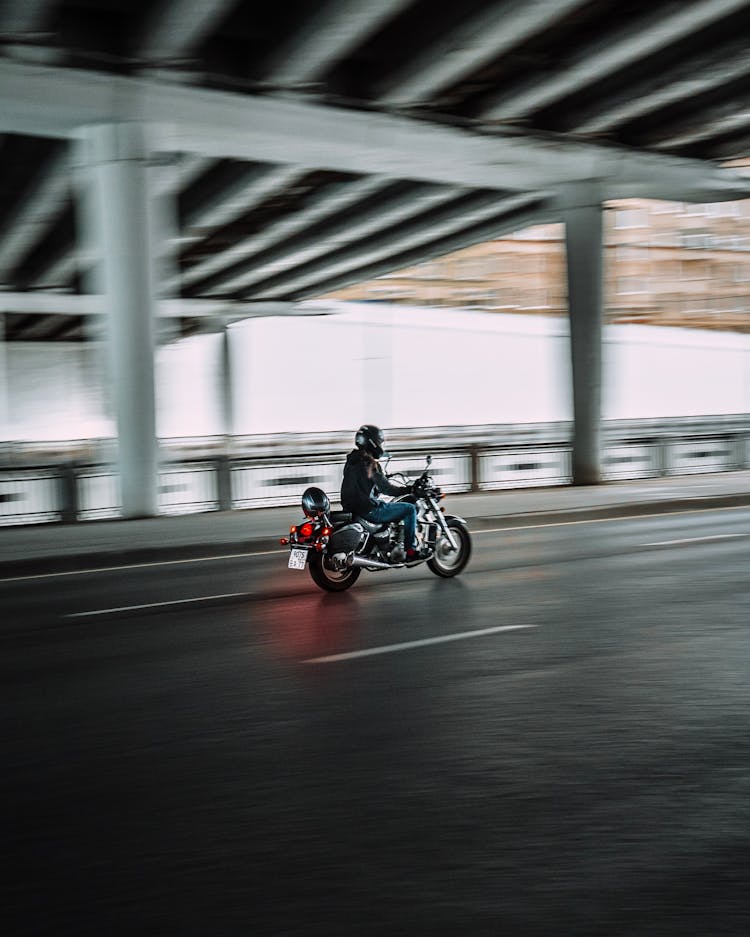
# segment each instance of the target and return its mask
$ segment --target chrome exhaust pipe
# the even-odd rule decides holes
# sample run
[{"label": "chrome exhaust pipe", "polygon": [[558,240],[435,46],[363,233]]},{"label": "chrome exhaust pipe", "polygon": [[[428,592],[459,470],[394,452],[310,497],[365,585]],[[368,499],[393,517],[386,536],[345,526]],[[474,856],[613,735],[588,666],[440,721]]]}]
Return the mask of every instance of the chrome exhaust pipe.
[{"label": "chrome exhaust pipe", "polygon": [[361,556],[351,555],[347,560],[347,566],[352,566],[364,568],[385,569],[391,569],[403,567],[404,563],[391,564]]}]

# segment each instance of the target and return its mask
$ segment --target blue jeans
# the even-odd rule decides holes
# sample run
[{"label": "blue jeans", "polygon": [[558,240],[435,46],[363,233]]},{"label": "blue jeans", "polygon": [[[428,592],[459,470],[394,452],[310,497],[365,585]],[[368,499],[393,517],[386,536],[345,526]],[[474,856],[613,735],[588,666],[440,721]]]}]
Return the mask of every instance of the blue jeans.
[{"label": "blue jeans", "polygon": [[417,511],[413,504],[406,502],[395,502],[391,503],[379,502],[378,506],[366,514],[362,515],[365,519],[374,523],[385,524],[403,520],[405,545],[407,549],[415,547],[416,519]]}]

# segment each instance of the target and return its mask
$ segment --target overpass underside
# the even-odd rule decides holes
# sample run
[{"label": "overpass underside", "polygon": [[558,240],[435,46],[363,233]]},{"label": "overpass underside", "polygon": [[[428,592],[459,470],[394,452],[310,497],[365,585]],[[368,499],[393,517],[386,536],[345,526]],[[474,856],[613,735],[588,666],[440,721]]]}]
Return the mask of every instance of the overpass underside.
[{"label": "overpass underside", "polygon": [[473,0],[463,5],[412,0],[251,3],[246,0],[115,0],[98,10],[76,0],[13,0],[0,13],[0,175],[0,303],[6,340],[64,340],[106,337],[117,416],[124,516],[152,515],[157,509],[158,450],[155,432],[154,345],[200,330],[219,330],[247,316],[299,314],[301,301],[534,224],[565,222],[574,406],[573,480],[593,484],[601,477],[602,205],[610,198],[646,197],[702,202],[748,197],[750,181],[719,163],[748,155],[750,122],[745,104],[750,85],[749,0],[629,3],[614,18],[606,0],[539,2]]}]

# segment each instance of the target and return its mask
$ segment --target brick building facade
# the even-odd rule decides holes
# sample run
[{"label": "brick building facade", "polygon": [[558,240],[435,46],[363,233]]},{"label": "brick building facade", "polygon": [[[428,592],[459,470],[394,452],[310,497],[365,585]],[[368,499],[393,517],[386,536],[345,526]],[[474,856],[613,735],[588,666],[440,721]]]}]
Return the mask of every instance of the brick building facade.
[{"label": "brick building facade", "polygon": [[[750,332],[750,200],[699,205],[640,200],[607,203],[605,218],[605,305],[607,322],[649,324]],[[335,292],[330,298],[466,308],[528,314],[565,315],[566,295],[564,236],[562,224],[535,227]]]}]

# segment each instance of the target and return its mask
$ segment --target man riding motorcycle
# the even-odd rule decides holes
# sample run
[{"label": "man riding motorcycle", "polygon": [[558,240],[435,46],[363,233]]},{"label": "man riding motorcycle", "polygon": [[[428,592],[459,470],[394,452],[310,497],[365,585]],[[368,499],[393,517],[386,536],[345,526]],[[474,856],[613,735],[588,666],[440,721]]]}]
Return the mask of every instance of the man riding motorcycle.
[{"label": "man riding motorcycle", "polygon": [[421,560],[431,555],[430,550],[420,550],[415,540],[417,511],[414,504],[406,502],[387,502],[378,497],[381,492],[396,497],[411,493],[412,486],[397,486],[392,484],[385,475],[378,461],[384,454],[384,435],[380,427],[370,424],[363,424],[357,431],[355,438],[355,448],[347,455],[341,490],[341,502],[344,510],[374,523],[381,524],[403,521],[407,563]]}]

